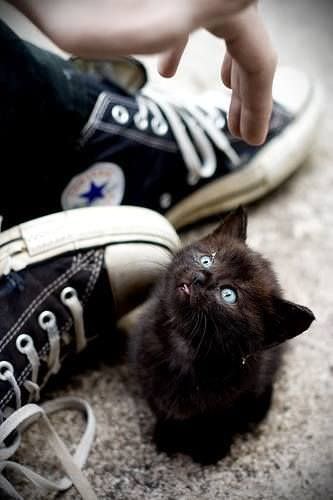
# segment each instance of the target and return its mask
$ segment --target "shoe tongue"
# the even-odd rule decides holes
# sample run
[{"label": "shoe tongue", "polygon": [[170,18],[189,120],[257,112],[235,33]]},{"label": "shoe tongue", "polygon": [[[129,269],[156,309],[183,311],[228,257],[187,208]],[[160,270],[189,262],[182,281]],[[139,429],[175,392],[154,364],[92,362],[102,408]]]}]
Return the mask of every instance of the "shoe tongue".
[{"label": "shoe tongue", "polygon": [[132,57],[116,57],[107,61],[87,60],[76,57],[71,60],[77,68],[84,72],[98,76],[105,80],[109,81],[116,84],[131,94],[134,94],[143,88],[147,82],[147,73],[145,68],[141,62]]}]

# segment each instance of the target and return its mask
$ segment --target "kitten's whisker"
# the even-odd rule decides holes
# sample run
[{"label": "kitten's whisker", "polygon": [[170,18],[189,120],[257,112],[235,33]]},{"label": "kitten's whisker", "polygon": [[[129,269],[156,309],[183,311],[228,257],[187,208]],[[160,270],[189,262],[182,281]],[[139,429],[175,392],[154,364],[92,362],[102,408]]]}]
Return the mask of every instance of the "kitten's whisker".
[{"label": "kitten's whisker", "polygon": [[189,319],[190,319],[188,327],[189,331],[189,333],[188,338],[191,342],[194,336],[193,334],[195,333],[197,325],[199,320],[198,316],[195,316],[195,324],[193,327],[193,319],[194,315],[192,314]]},{"label": "kitten's whisker", "polygon": [[201,316],[201,312],[200,311],[198,315],[196,315],[196,322],[194,328],[193,327],[190,333],[189,340],[191,342],[192,342],[200,330],[202,318]]},{"label": "kitten's whisker", "polygon": [[[209,339],[209,343],[207,343],[207,347],[208,346],[206,350],[205,355],[204,357],[208,357],[209,354],[211,350],[213,343],[213,335],[210,335]],[[207,318],[205,314],[204,317],[205,322],[204,329],[206,332],[207,330]]]},{"label": "kitten's whisker", "polygon": [[205,314],[201,312],[201,316],[200,317],[202,322],[202,319],[205,319],[205,327],[202,333],[201,339],[200,339],[198,347],[195,353],[194,358],[197,359],[198,355],[199,355],[201,347],[203,344],[206,337],[207,330],[206,327],[206,318]]}]

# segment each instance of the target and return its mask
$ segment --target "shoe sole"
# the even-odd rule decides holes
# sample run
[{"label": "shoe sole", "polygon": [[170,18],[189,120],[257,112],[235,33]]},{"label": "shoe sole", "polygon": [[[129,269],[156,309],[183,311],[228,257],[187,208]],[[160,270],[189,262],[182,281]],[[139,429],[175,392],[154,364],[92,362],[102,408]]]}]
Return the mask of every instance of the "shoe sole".
[{"label": "shoe sole", "polygon": [[[175,231],[168,221],[161,215],[148,209],[129,206],[119,206],[115,207],[93,207],[70,210],[50,215],[27,222],[14,227],[0,234],[0,274],[8,274],[11,270],[18,271],[29,265],[37,263],[59,255],[84,249],[123,244],[147,244],[151,247],[160,247],[163,254],[174,254],[179,248],[179,239]],[[145,254],[149,256],[148,248]]]},{"label": "shoe sole", "polygon": [[166,212],[165,216],[177,229],[214,215],[236,208],[240,205],[252,202],[265,195],[281,184],[286,179],[300,166],[307,156],[315,140],[315,132],[321,115],[323,96],[320,86],[313,86],[308,105],[302,114],[293,121],[280,135],[273,139],[255,157],[248,165],[238,172],[233,173],[198,190]]}]

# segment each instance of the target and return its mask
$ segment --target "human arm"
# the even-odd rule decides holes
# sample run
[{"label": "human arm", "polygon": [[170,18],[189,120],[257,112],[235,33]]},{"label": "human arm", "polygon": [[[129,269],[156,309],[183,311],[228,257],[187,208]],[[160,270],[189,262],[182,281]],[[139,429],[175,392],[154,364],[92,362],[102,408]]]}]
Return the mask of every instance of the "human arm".
[{"label": "human arm", "polygon": [[169,0],[165,3],[157,0],[8,0],[36,24],[54,43],[67,52],[86,58],[106,58],[117,55],[157,53],[175,45],[187,35],[204,24],[213,17],[227,15],[242,8],[252,0]]}]

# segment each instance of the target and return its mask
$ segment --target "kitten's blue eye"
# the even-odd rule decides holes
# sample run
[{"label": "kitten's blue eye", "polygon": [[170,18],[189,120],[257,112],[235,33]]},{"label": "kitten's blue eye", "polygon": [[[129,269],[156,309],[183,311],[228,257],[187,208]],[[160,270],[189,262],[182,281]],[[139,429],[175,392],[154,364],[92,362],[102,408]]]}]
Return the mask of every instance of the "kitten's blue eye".
[{"label": "kitten's blue eye", "polygon": [[235,291],[231,288],[227,288],[227,287],[221,289],[221,296],[224,302],[225,302],[228,304],[232,304],[236,303],[237,299],[237,295]]},{"label": "kitten's blue eye", "polygon": [[212,265],[213,260],[211,256],[207,255],[203,255],[205,256],[200,257],[200,263],[201,263],[203,267],[208,268]]}]

